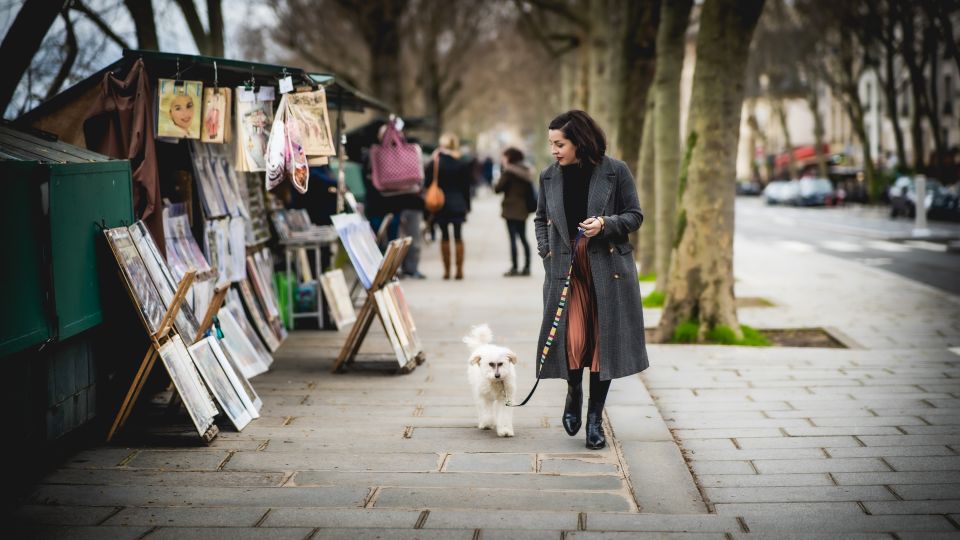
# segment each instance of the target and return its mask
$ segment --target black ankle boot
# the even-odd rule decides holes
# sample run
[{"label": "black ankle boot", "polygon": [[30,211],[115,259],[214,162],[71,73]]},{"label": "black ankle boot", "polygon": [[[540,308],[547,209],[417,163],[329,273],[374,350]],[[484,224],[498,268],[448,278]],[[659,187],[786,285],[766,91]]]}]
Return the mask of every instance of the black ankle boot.
[{"label": "black ankle boot", "polygon": [[586,447],[589,449],[603,449],[606,445],[605,434],[602,426],[603,414],[603,410],[606,396],[611,381],[601,381],[598,373],[591,372],[590,377],[590,394],[588,402],[587,422],[586,431]]},{"label": "black ankle boot", "polygon": [[579,432],[582,423],[581,419],[582,415],[583,396],[582,387],[582,370],[577,370],[570,373],[570,377],[568,380],[568,391],[562,421],[563,426],[568,435],[573,436]]}]

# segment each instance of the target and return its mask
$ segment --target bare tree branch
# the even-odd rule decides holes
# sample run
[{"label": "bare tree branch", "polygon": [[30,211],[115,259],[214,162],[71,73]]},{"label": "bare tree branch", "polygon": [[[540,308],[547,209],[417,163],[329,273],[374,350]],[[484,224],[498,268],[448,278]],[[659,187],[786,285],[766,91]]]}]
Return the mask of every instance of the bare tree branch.
[{"label": "bare tree branch", "polygon": [[195,6],[193,0],[175,0],[175,3],[180,7],[192,35],[201,54],[210,54],[210,40],[203,26]]},{"label": "bare tree branch", "polygon": [[85,16],[111,40],[124,49],[128,49],[132,48],[125,40],[115,33],[109,25],[103,20],[101,16],[88,7],[82,0],[73,0],[71,8],[81,13]]},{"label": "bare tree branch", "polygon": [[75,63],[78,52],[78,47],[77,40],[72,21],[69,16],[69,9],[64,9],[61,13],[65,25],[66,33],[64,46],[66,50],[66,55],[64,61],[57,74],[52,82],[44,99],[49,99],[57,94],[69,75]]}]

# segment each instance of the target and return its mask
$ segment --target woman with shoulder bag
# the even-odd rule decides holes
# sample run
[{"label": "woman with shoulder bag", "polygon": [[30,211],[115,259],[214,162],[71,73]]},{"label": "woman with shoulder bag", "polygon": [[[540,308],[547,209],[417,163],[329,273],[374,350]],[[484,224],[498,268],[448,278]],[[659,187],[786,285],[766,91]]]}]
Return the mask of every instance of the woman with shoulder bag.
[{"label": "woman with shoulder bag", "polygon": [[[501,162],[501,174],[494,188],[495,193],[504,193],[502,204],[502,217],[506,220],[511,250],[511,268],[503,275],[508,277],[517,276],[529,276],[531,254],[525,231],[525,222],[530,213],[536,210],[536,199],[530,171],[523,162],[524,154],[518,149],[511,147],[504,150]],[[522,270],[518,271],[518,260],[517,239],[521,244],[524,251],[524,265]]]},{"label": "woman with shoulder bag", "polygon": [[556,161],[541,172],[537,212],[534,220],[538,251],[545,264],[544,309],[538,347],[541,360],[539,378],[567,378],[568,388],[562,423],[569,436],[575,435],[581,428],[583,368],[590,369],[590,392],[587,410],[586,446],[592,450],[605,447],[605,436],[602,426],[602,412],[611,380],[640,372],[648,367],[641,302],[636,267],[628,235],[639,228],[643,219],[632,174],[623,162],[606,156],[606,138],[594,120],[583,111],[572,110],[556,117],[547,127],[551,152]]},{"label": "woman with shoulder bag", "polygon": [[[451,256],[450,243],[450,228],[452,228],[455,245],[456,269],[455,279],[462,280],[465,254],[462,232],[462,226],[470,209],[470,172],[460,160],[459,140],[455,134],[445,133],[440,137],[439,146],[425,171],[428,192],[436,177],[443,194],[443,206],[434,216],[433,223],[439,226],[441,233],[441,254],[444,267],[443,279],[450,279]],[[437,170],[434,175],[434,166]]]}]

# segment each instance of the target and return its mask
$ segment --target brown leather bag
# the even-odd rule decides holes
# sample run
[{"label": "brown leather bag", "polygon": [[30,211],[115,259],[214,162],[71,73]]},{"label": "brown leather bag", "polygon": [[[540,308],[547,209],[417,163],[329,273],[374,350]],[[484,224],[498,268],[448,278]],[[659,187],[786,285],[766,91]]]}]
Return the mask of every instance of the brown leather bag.
[{"label": "brown leather bag", "polygon": [[443,208],[445,201],[445,196],[443,191],[439,185],[439,159],[436,155],[433,160],[434,164],[433,171],[433,181],[428,187],[425,194],[425,208],[430,214],[435,214]]}]

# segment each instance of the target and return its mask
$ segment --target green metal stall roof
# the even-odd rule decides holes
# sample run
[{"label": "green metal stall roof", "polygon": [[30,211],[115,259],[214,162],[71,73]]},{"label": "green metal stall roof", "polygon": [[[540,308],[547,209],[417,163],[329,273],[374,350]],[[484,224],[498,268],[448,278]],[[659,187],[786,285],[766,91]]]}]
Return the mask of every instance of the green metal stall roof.
[{"label": "green metal stall roof", "polygon": [[132,49],[125,49],[121,58],[41,104],[17,119],[17,124],[28,124],[35,118],[43,115],[49,110],[74,99],[92,86],[100,83],[106,73],[112,72],[122,76],[137,59],[142,59],[151,78],[179,78],[185,80],[202,80],[207,84],[215,80],[218,85],[230,87],[240,86],[252,79],[255,85],[267,84],[275,86],[285,76],[291,76],[295,85],[323,86],[327,93],[328,106],[332,109],[340,107],[344,110],[361,112],[367,108],[389,111],[390,107],[378,100],[364,94],[330,74],[309,74],[301,68],[207,56]]},{"label": "green metal stall roof", "polygon": [[0,124],[0,161],[11,161],[34,162],[46,164],[85,163],[111,161],[112,159],[107,156],[56,140],[53,136],[45,137],[40,133],[35,135],[11,127],[6,121]]}]

